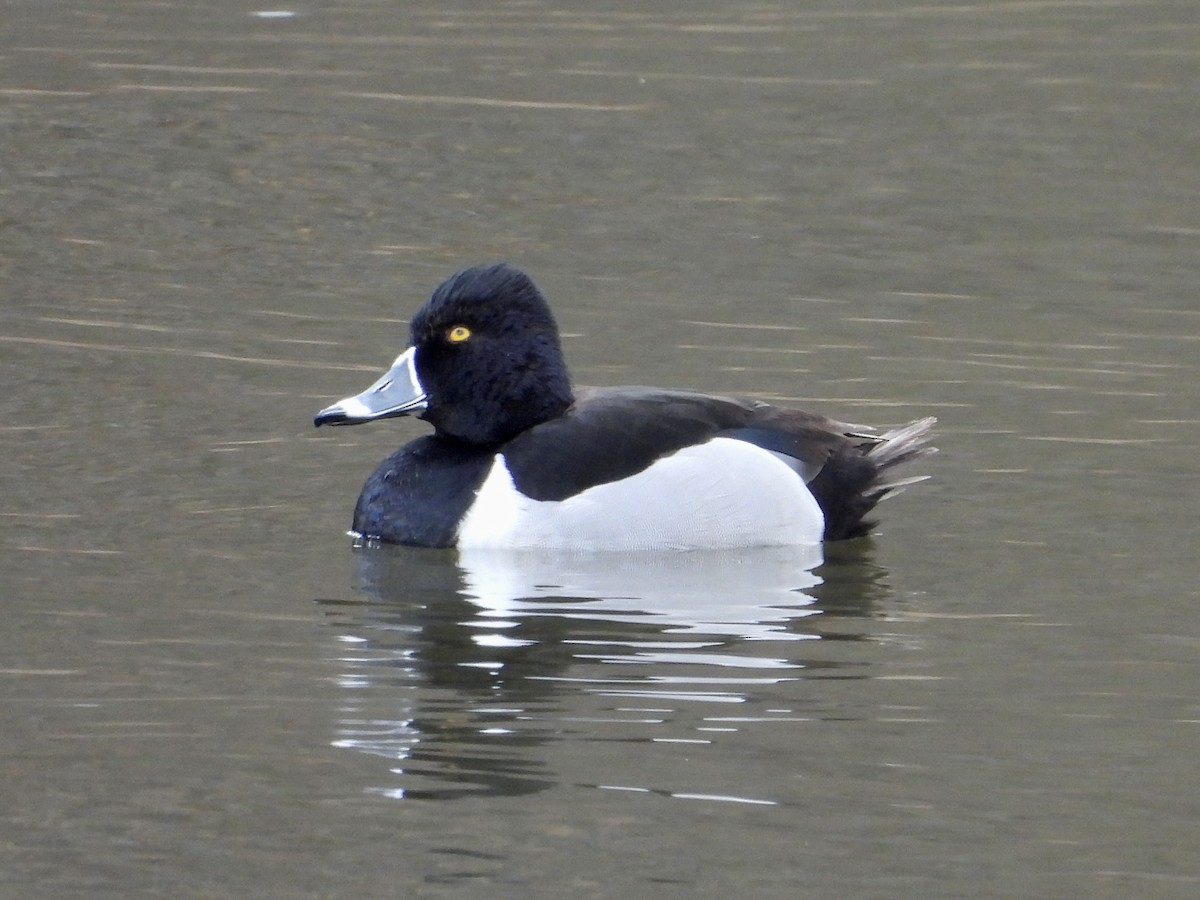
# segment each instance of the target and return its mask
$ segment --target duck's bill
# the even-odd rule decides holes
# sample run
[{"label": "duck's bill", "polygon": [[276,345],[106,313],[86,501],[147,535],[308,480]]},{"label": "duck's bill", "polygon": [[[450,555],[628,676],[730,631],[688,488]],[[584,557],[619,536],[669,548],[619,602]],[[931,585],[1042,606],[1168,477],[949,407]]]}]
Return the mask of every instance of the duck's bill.
[{"label": "duck's bill", "polygon": [[344,399],[320,411],[315,418],[314,425],[352,425],[385,418],[418,414],[427,408],[427,395],[419,380],[415,365],[415,348],[410,348],[398,357],[390,369],[378,380],[362,393]]}]

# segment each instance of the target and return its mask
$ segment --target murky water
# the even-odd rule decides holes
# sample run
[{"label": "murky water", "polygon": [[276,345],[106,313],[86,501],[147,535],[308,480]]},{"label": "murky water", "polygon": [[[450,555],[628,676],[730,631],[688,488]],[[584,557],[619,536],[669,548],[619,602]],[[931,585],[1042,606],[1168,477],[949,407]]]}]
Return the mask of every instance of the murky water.
[{"label": "murky water", "polygon": [[[1200,888],[1200,645],[1196,557],[1200,212],[1197,141],[1200,21],[1189,2],[734,4],[311,4],[290,10],[239,3],[8,4],[0,60],[0,365],[4,380],[0,680],[0,896],[1193,897]],[[555,305],[578,382],[647,383],[751,394],[877,425],[938,414],[940,455],[925,465],[934,478],[884,505],[877,537],[823,552],[582,558],[355,550],[344,534],[357,488],[378,459],[424,429],[414,421],[317,434],[310,416],[394,357],[409,313],[455,267],[499,257],[529,268]]]}]

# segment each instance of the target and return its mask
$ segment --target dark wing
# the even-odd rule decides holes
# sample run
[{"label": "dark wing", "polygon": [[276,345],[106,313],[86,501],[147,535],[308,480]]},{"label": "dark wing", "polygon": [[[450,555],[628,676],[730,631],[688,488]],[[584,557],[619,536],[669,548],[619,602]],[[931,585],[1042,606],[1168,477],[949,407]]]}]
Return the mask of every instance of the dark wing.
[{"label": "dark wing", "polygon": [[774,453],[791,466],[805,482],[812,482],[836,452],[849,450],[861,458],[860,441],[847,437],[849,427],[810,413],[775,408],[760,401],[644,387],[622,387],[585,391],[565,416],[540,425],[520,435],[501,449],[519,490],[538,500],[561,500],[594,486],[631,476],[684,447],[699,444],[719,436],[744,440]]},{"label": "dark wing", "polygon": [[794,470],[809,485],[820,473],[834,454],[849,451],[861,456],[873,444],[875,439],[854,434],[853,427],[815,414],[761,404],[755,408],[748,424],[725,432],[721,435],[746,441],[774,453]]},{"label": "dark wing", "polygon": [[519,491],[537,500],[562,500],[595,486],[629,477],[684,447],[702,443],[721,433],[737,429],[749,423],[761,405],[751,401],[687,392],[635,387],[582,390],[575,404],[563,416],[531,428],[500,448]]}]

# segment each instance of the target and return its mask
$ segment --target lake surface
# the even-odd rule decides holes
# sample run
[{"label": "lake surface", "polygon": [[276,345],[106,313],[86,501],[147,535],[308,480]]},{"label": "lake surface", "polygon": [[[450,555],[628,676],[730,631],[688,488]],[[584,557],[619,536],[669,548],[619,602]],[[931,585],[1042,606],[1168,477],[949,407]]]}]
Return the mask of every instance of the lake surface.
[{"label": "lake surface", "polygon": [[[1200,22],[1192,2],[732,3],[331,3],[262,8],[232,0],[186,3],[7,3],[0,57],[0,370],[3,374],[0,685],[0,895],[7,897],[1195,897],[1200,889],[1200,628],[1197,550],[1200,324]],[[415,420],[315,432],[315,410],[368,384],[402,347],[408,315],[456,268],[504,257],[529,270],[553,302],[579,384],[645,383],[745,394],[874,425],[937,415],[939,455],[920,464],[932,479],[883,504],[872,539],[811,550],[595,558],[357,549],[345,534],[357,489],[380,457],[428,429]]]}]

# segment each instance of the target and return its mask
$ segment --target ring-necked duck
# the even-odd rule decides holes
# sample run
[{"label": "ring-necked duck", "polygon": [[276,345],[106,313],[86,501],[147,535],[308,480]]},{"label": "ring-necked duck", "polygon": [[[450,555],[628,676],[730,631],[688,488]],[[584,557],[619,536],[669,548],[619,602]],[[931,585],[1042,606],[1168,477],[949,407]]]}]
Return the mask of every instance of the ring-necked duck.
[{"label": "ring-necked duck", "polygon": [[935,450],[924,442],[935,419],[929,417],[878,435],[810,413],[774,407],[755,400],[645,387],[621,387],[573,391],[561,350],[557,326],[544,297],[524,272],[502,263],[465,269],[442,283],[410,322],[410,344],[385,375],[365,391],[320,411],[314,424],[347,425],[412,414],[433,424],[434,434],[416,439],[386,458],[366,481],[354,511],[353,532],[372,540],[429,547],[536,548],[593,550],[690,549],[806,544],[863,536],[873,525],[864,518],[881,498],[922,477],[894,478],[894,467]]}]

